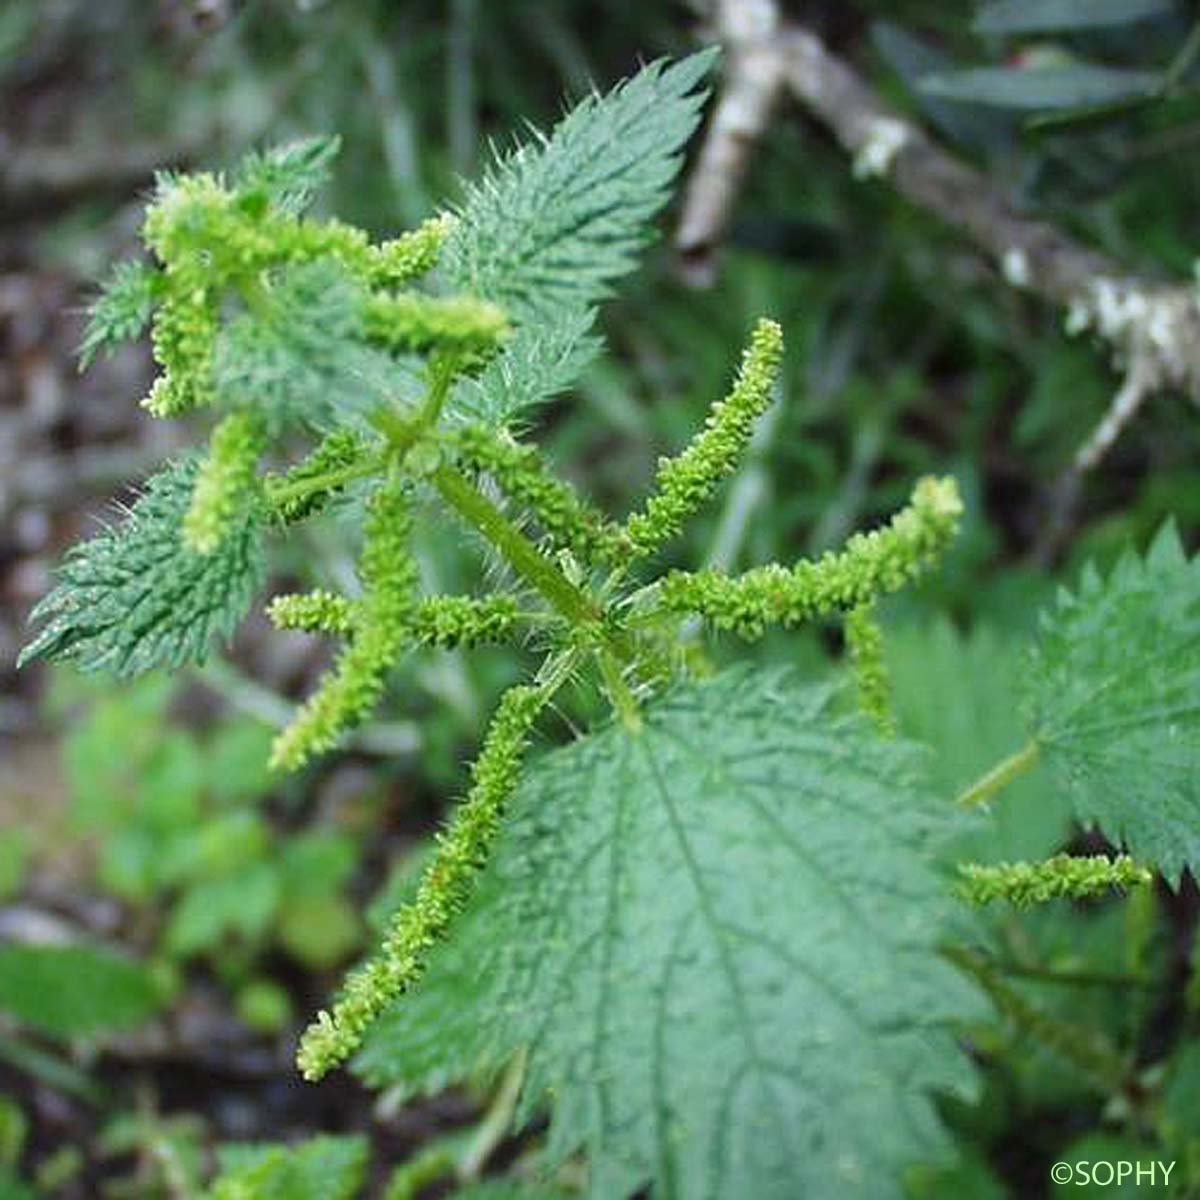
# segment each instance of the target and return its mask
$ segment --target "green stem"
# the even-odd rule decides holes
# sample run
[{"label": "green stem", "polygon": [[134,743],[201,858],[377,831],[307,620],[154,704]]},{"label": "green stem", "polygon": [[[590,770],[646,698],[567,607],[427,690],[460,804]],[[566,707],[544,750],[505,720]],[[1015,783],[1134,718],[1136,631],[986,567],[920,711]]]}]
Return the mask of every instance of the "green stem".
[{"label": "green stem", "polygon": [[624,679],[620,664],[611,651],[605,647],[600,647],[595,654],[605,689],[613,706],[625,728],[632,734],[636,735],[642,732],[643,723],[636,698]]},{"label": "green stem", "polygon": [[1067,986],[1125,988],[1152,990],[1155,986],[1152,980],[1132,974],[1104,973],[1063,970],[989,957],[986,962],[994,970],[1004,975]]},{"label": "green stem", "polygon": [[965,947],[949,946],[942,949],[943,956],[974,978],[988,995],[1000,1013],[1026,1037],[1033,1039],[1091,1076],[1104,1088],[1113,1093],[1123,1092],[1126,1082],[1126,1063],[1107,1036],[1090,1027],[1077,1026],[1035,1006],[1020,992],[1006,982],[984,956]]},{"label": "green stem", "polygon": [[330,471],[269,490],[269,499],[272,505],[278,506],[314,493],[333,489],[360,478],[364,478],[377,472],[383,463],[382,457],[374,456],[368,460]]},{"label": "green stem", "polygon": [[598,622],[604,615],[596,602],[568,579],[554,563],[540,552],[528,538],[481,492],[456,468],[444,465],[433,474],[432,482],[444,499],[469,524],[475,528],[491,543],[514,570],[558,611],[574,625]]},{"label": "green stem", "polygon": [[426,398],[417,420],[418,427],[422,430],[429,430],[436,426],[452,383],[458,370],[458,356],[453,354],[442,354],[434,357],[430,364],[429,371],[430,382]]},{"label": "green stem", "polygon": [[480,1121],[458,1164],[459,1179],[473,1181],[479,1177],[489,1159],[511,1128],[525,1078],[527,1053],[523,1048],[511,1060],[491,1104]]},{"label": "green stem", "polygon": [[1036,763],[1040,755],[1040,746],[1036,740],[1031,740],[1027,745],[992,768],[957,797],[957,803],[964,807],[974,807],[984,804],[995,794]]}]

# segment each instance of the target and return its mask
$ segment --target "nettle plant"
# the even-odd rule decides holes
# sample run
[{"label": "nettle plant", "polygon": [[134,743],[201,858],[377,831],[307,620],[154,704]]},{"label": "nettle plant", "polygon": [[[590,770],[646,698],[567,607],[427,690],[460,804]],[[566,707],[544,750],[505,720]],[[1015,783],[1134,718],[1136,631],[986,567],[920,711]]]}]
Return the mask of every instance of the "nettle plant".
[{"label": "nettle plant", "polygon": [[[1030,742],[957,799],[929,785],[922,752],[895,735],[875,602],[929,570],[952,540],[962,509],[954,479],[922,479],[892,521],[819,558],[745,571],[661,569],[658,555],[733,471],[771,397],[784,346],[779,324],[757,323],[731,388],[682,452],[659,461],[653,493],[622,522],[603,514],[551,469],[526,433],[537,405],[568,387],[597,348],[592,313],[613,280],[630,270],[700,115],[709,54],[651,66],[606,96],[585,100],[552,133],[502,156],[456,211],[381,244],[349,225],[304,215],[335,147],[314,141],[251,157],[229,175],[162,176],[142,228],[153,260],[120,266],[92,313],[85,354],[150,328],[161,373],[145,405],[163,418],[200,410],[216,418],[206,452],[182,457],[151,478],[123,520],[66,557],[27,653],[124,675],[197,661],[237,624],[265,580],[264,545],[335,505],[360,517],[359,592],[276,595],[268,610],[277,625],[338,639],[339,657],[270,752],[278,771],[300,769],[372,712],[399,657],[428,648],[508,641],[539,650],[542,666],[501,698],[461,800],[378,948],[301,1038],[298,1065],[314,1081],[355,1055],[367,1080],[427,1091],[484,1071],[522,1089],[521,1119],[550,1107],[549,1162],[582,1154],[592,1194],[696,1197],[899,1196],[906,1166],[946,1151],[934,1095],[971,1094],[974,1070],[955,1033],[1008,993],[972,943],[972,902],[1090,896],[1180,874],[1200,848],[1200,571],[1168,528],[1148,552],[1059,596],[1027,661]],[[946,848],[1002,788],[1040,759],[1083,823],[1095,824],[1134,855],[945,869]],[[849,676],[807,683],[785,668],[709,669],[700,643],[704,626],[744,639],[829,618],[843,621]],[[476,539],[487,562],[477,595],[422,595],[408,540],[415,515],[432,513]],[[596,686],[612,718],[529,761],[535,729],[566,686]]]}]

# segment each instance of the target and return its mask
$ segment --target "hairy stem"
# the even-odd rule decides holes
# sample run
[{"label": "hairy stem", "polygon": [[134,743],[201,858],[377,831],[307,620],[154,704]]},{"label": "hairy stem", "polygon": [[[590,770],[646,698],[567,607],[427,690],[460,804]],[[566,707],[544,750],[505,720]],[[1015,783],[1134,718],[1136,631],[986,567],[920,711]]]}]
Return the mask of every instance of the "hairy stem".
[{"label": "hairy stem", "polygon": [[574,625],[598,622],[604,614],[596,602],[568,579],[554,563],[540,552],[528,538],[481,492],[458,469],[444,465],[435,472],[432,481],[441,495],[467,523],[478,530],[523,580],[535,588],[550,604]]},{"label": "hairy stem", "polygon": [[374,456],[369,459],[291,483],[271,488],[269,492],[269,501],[274,509],[319,492],[333,490],[355,480],[367,477],[378,472],[383,464],[383,456]]},{"label": "hairy stem", "polygon": [[622,723],[629,732],[636,735],[642,731],[643,723],[636,698],[624,679],[619,661],[608,648],[602,647],[597,652],[596,657],[605,690]]},{"label": "hairy stem", "polygon": [[986,803],[992,796],[1034,765],[1040,757],[1040,746],[1036,740],[1032,740],[1021,749],[1000,762],[957,796],[957,803],[964,807],[975,807]]}]

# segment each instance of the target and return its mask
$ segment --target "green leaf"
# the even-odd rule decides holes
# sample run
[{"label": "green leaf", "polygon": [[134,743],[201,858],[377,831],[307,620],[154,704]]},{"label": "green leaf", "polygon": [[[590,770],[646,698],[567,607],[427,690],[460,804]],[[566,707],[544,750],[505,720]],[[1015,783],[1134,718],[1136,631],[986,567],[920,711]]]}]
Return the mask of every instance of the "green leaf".
[{"label": "green leaf", "polygon": [[268,416],[276,426],[297,425],[323,433],[350,415],[365,413],[394,393],[397,365],[389,355],[366,344],[362,314],[364,292],[339,264],[328,259],[291,266],[276,274],[260,308],[245,312],[230,321],[218,335],[214,368],[217,390],[223,404],[251,408]]},{"label": "green leaf", "polygon": [[147,969],[143,965],[103,950],[83,945],[10,945],[0,947],[0,1008],[31,1027],[53,1036],[78,1037],[132,1028],[151,1018],[161,1005],[160,993]]},{"label": "green leaf", "polygon": [[339,153],[341,138],[334,136],[304,138],[247,155],[239,165],[232,180],[244,202],[259,200],[289,214],[298,214],[307,209],[315,193],[329,181],[331,160]]},{"label": "green leaf", "polygon": [[88,321],[79,352],[81,369],[86,368],[101,349],[109,349],[122,342],[136,339],[146,329],[163,286],[163,275],[149,263],[127,261],[116,264],[103,287],[100,295],[88,310]]},{"label": "green leaf", "polygon": [[1170,1067],[1169,1077],[1163,1091],[1162,1104],[1163,1125],[1172,1139],[1183,1145],[1190,1141],[1200,1144],[1200,1040],[1192,1040],[1185,1043],[1176,1053]]},{"label": "green leaf", "polygon": [[360,943],[362,930],[356,909],[342,896],[328,894],[306,894],[290,899],[283,905],[278,924],[278,936],[280,943],[295,959],[314,971],[326,970],[344,961]]},{"label": "green leaf", "polygon": [[208,784],[210,792],[219,802],[230,805],[251,802],[267,794],[274,783],[268,764],[269,752],[276,732],[270,726],[242,717],[218,726],[211,736],[205,748],[205,760],[208,765]]},{"label": "green leaf", "polygon": [[[552,1097],[551,1154],[588,1151],[594,1196],[618,1198],[650,1182],[661,1200],[746,1196],[761,1200],[802,1196],[899,1198],[903,1165],[937,1154],[945,1143],[927,1094],[932,1088],[967,1089],[972,1076],[947,1027],[957,1015],[973,1012],[973,994],[934,949],[950,911],[946,883],[931,866],[954,815],[914,782],[916,756],[907,745],[879,740],[857,717],[836,716],[828,689],[801,687],[785,674],[738,671],[674,693],[644,712],[645,729],[636,737],[615,726],[542,758],[518,793],[488,897],[467,913],[474,926],[453,939],[445,955],[498,982],[476,1019],[474,1043],[494,1058],[506,1048],[529,1047],[527,1106]],[[405,1046],[445,981],[437,955],[429,977],[391,1015],[390,1038]]]},{"label": "green leaf", "polygon": [[191,498],[198,460],[191,458],[178,461],[152,477],[123,523],[71,549],[58,568],[56,586],[35,608],[30,619],[45,624],[20,656],[19,665],[39,657],[71,661],[84,671],[103,670],[127,677],[161,665],[175,667],[204,660],[213,636],[230,637],[262,582],[263,561],[257,512],[248,511],[236,522],[215,552],[204,556],[185,548],[179,531]]},{"label": "green leaf", "polygon": [[647,225],[666,202],[681,162],[681,149],[697,125],[704,96],[695,90],[714,62],[714,51],[703,51],[671,65],[660,59],[606,95],[585,98],[559,123],[549,138],[525,144],[496,162],[481,183],[471,186],[441,259],[453,283],[465,291],[502,304],[518,318],[547,318],[567,306],[587,309],[608,294],[609,283],[634,268],[636,252],[647,242]]},{"label": "green leaf", "polygon": [[1144,559],[1127,555],[1106,580],[1093,570],[1086,570],[1076,593],[1062,592],[1055,607],[1046,614],[1029,673],[1033,732],[1053,775],[1081,821],[1098,824],[1110,839],[1126,844],[1135,857],[1155,863],[1168,877],[1178,878],[1185,865],[1200,863],[1200,562],[1187,560],[1173,526],[1163,528]]},{"label": "green leaf", "polygon": [[217,1150],[222,1172],[212,1185],[211,1200],[351,1200],[358,1195],[365,1179],[368,1151],[367,1138],[359,1136],[317,1136],[295,1147],[256,1144],[224,1145]]},{"label": "green leaf", "polygon": [[38,1200],[38,1194],[31,1185],[24,1182],[7,1165],[0,1165],[0,1200]]},{"label": "green leaf", "polygon": [[505,424],[568,389],[601,349],[600,339],[590,334],[595,314],[590,308],[570,306],[542,320],[521,325],[499,354],[493,357],[477,378],[465,378],[456,389],[451,410],[472,420],[490,424]]},{"label": "green leaf", "polygon": [[15,1099],[8,1095],[0,1093],[0,1168],[14,1167],[20,1159],[29,1131],[29,1122],[22,1109]]},{"label": "green leaf", "polygon": [[972,22],[975,32],[989,34],[1004,34],[1080,30],[1131,23],[1173,12],[1176,6],[1174,0],[993,0],[979,8]]},{"label": "green leaf", "polygon": [[[964,635],[946,618],[919,625],[889,627],[885,641],[886,659],[893,686],[893,701],[901,734],[930,747],[929,772],[933,783],[946,804],[1021,744],[1027,735],[1020,706],[1021,684],[1025,668],[1017,639],[981,625]],[[986,820],[965,830],[952,848],[956,857],[988,862],[1035,860],[1047,857],[1062,845],[1069,831],[1070,805],[1052,784],[1044,765],[1015,780],[986,814]]]},{"label": "green leaf", "polygon": [[[1052,1197],[1057,1200],[1072,1196],[1097,1200],[1138,1200],[1160,1187],[1165,1189],[1168,1180],[1179,1183],[1179,1163],[1170,1175],[1164,1176],[1163,1167],[1172,1168],[1172,1163],[1163,1153],[1131,1137],[1102,1133],[1088,1133],[1057,1153],[1058,1162],[1072,1167],[1072,1175],[1065,1180],[1052,1178]],[[1119,1179],[1117,1172],[1124,1163],[1124,1173]],[[1139,1166],[1142,1173],[1140,1179],[1137,1174]]]},{"label": "green leaf", "polygon": [[921,80],[920,89],[927,94],[1024,111],[1082,108],[1153,96],[1161,86],[1160,74],[1150,71],[1081,64],[1031,68],[1011,67],[978,67],[933,74]]},{"label": "green leaf", "polygon": [[993,154],[1008,150],[1014,139],[1014,121],[1011,115],[987,106],[966,104],[923,94],[919,89],[921,79],[941,71],[954,69],[954,61],[950,56],[920,40],[900,25],[886,21],[876,21],[871,24],[871,38],[878,52],[909,89],[915,90],[914,98],[921,111],[937,128],[969,150]]},{"label": "green leaf", "polygon": [[972,1155],[967,1155],[961,1161],[952,1164],[915,1168],[906,1174],[907,1195],[910,1200],[961,1200],[965,1197],[975,1200],[1005,1200],[1009,1194],[986,1162]]},{"label": "green leaf", "polygon": [[172,954],[183,957],[217,949],[227,936],[237,936],[252,944],[262,938],[278,910],[282,890],[278,870],[270,863],[258,863],[232,877],[199,882],[186,889],[173,910],[166,931],[166,945]]}]

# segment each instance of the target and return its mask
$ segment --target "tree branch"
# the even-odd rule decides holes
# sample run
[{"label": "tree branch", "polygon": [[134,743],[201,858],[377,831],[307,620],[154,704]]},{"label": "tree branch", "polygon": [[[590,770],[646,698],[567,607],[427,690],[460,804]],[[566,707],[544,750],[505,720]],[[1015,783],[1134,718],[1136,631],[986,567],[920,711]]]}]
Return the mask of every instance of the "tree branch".
[{"label": "tree branch", "polygon": [[[901,196],[945,221],[992,258],[1006,282],[1065,309],[1068,333],[1091,331],[1108,345],[1126,377],[1111,410],[1077,455],[1071,471],[1077,475],[1096,466],[1146,396],[1164,388],[1178,388],[1200,403],[1200,310],[1193,285],[1168,283],[1129,271],[1103,253],[1082,245],[1052,224],[1021,214],[980,171],[950,155],[915,123],[889,106],[811,31],[779,18],[776,0],[758,0],[744,5],[718,0],[711,8],[720,38],[731,47],[728,80],[694,174],[676,243],[685,254],[711,253],[745,168],[748,151],[769,116],[769,100],[782,84],[851,154],[856,176],[887,178]],[[738,10],[754,10],[753,21],[744,13],[735,21]]]}]

